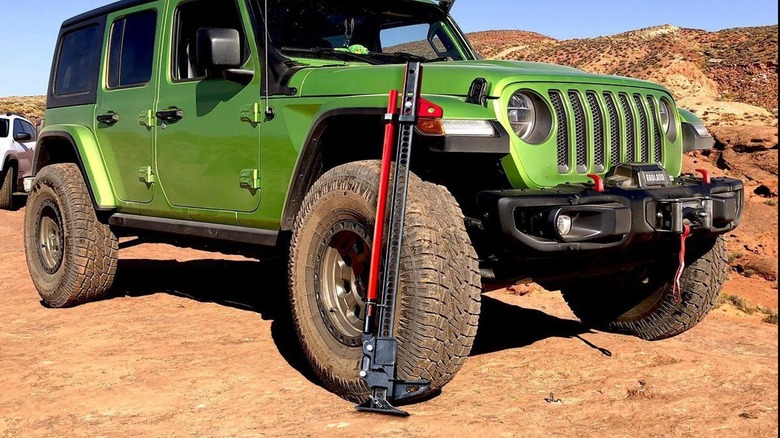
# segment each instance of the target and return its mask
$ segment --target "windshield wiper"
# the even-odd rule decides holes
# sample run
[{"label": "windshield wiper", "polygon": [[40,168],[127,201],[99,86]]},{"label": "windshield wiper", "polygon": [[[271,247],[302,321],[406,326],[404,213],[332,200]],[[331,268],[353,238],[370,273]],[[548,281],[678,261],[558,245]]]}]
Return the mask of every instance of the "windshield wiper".
[{"label": "windshield wiper", "polygon": [[412,61],[417,61],[425,63],[449,61],[453,58],[449,56],[442,56],[435,58],[428,58],[422,55],[419,55],[407,52],[397,51],[399,52],[393,52],[378,54],[379,55],[391,56],[396,59],[402,59]]},{"label": "windshield wiper", "polygon": [[360,55],[344,50],[339,50],[332,48],[317,47],[313,48],[282,47],[281,52],[290,52],[319,55],[327,55],[335,57],[340,60],[355,60],[374,65],[383,64],[376,60],[369,58],[370,55]]}]

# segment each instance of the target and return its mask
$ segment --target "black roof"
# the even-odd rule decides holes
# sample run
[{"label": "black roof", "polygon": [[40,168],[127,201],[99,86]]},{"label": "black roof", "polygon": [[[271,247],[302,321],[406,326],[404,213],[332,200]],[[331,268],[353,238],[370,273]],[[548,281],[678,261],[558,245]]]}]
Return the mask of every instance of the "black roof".
[{"label": "black roof", "polygon": [[[68,19],[62,24],[62,27],[69,27],[78,23],[103,16],[126,8],[153,2],[154,0],[120,0],[107,5],[81,14]],[[455,0],[440,0],[439,2],[440,6],[445,7],[448,12],[455,2]]]},{"label": "black roof", "polygon": [[155,0],[120,0],[102,7],[84,13],[71,18],[67,20],[63,23],[62,27],[68,27],[78,23],[102,16],[119,10],[151,2]]}]

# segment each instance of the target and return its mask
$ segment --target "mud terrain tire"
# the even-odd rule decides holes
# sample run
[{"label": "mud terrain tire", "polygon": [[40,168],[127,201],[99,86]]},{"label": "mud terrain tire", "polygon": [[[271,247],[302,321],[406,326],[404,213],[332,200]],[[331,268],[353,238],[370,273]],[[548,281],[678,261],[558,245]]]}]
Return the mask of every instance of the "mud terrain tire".
[{"label": "mud terrain tire", "polygon": [[97,219],[90,196],[81,173],[75,164],[59,164],[45,167],[38,173],[29,196],[25,216],[25,242],[26,258],[32,279],[44,303],[53,308],[69,307],[103,298],[112,285],[117,266],[118,252],[118,240],[108,226]]},{"label": "mud terrain tire", "polygon": [[9,210],[13,208],[13,199],[15,172],[15,168],[12,166],[6,166],[5,170],[0,173],[0,209]]},{"label": "mud terrain tire", "polygon": [[692,328],[703,320],[716,303],[728,274],[725,241],[722,236],[689,249],[690,254],[681,278],[681,293],[679,303],[675,300],[672,281],[677,267],[670,264],[645,270],[620,278],[613,277],[583,280],[563,288],[563,295],[572,310],[582,322],[595,328],[633,335],[648,340],[660,340],[678,335]]},{"label": "mud terrain tire", "polygon": [[[396,332],[399,341],[398,374],[400,379],[431,380],[431,388],[421,398],[438,391],[451,380],[469,355],[477,331],[481,289],[477,256],[464,227],[464,217],[456,201],[445,188],[421,180],[413,175],[410,182],[402,257]],[[359,334],[362,323],[351,314],[353,324],[345,329],[332,309],[323,308],[323,304],[338,301],[328,298],[330,270],[326,261],[333,258],[332,244],[344,236],[352,236],[355,250],[343,259],[352,261],[345,277],[351,277],[357,262],[366,268],[355,275],[359,283],[366,284],[377,199],[380,163],[376,161],[361,161],[340,166],[328,172],[316,182],[306,197],[294,225],[289,266],[290,294],[293,318],[302,347],[314,370],[328,389],[347,400],[360,403],[367,399],[369,391],[356,372],[362,349]]]}]

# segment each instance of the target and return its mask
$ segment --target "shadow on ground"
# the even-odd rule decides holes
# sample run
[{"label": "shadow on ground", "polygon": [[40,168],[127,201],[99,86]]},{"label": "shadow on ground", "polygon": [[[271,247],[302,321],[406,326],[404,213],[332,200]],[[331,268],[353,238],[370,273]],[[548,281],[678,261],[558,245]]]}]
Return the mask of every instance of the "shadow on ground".
[{"label": "shadow on ground", "polygon": [[605,351],[583,339],[579,336],[591,331],[579,321],[562,319],[534,309],[529,309],[505,303],[494,298],[483,296],[482,301],[482,308],[478,332],[471,355],[473,356],[524,347],[545,339],[557,337],[562,338],[577,338],[589,346],[600,351],[606,355]]},{"label": "shadow on ground", "polygon": [[18,194],[14,194],[12,199],[11,210],[13,211],[17,211],[22,209],[26,207],[27,199],[27,195]]},{"label": "shadow on ground", "polygon": [[[112,297],[139,297],[165,293],[198,301],[218,304],[257,313],[265,320],[272,321],[271,328],[273,339],[280,353],[289,364],[314,384],[321,385],[299,346],[289,310],[286,263],[282,260],[256,261],[198,260],[185,262],[131,259],[120,261]],[[524,347],[545,339],[554,337],[577,338],[587,345],[607,355],[612,354],[580,338],[590,331],[578,321],[562,319],[534,309],[528,309],[506,303],[484,295],[479,329],[472,352],[473,356]]]},{"label": "shadow on ground", "polygon": [[171,260],[166,261],[132,259],[120,261],[112,293],[112,297],[139,297],[165,293],[202,302],[214,303],[259,314],[263,320],[272,321],[271,328],[273,339],[280,353],[290,365],[315,384],[319,384],[319,380],[309,365],[298,343],[290,312],[287,293],[286,264],[280,261],[274,260],[260,262],[256,261],[198,260],[182,262]]}]

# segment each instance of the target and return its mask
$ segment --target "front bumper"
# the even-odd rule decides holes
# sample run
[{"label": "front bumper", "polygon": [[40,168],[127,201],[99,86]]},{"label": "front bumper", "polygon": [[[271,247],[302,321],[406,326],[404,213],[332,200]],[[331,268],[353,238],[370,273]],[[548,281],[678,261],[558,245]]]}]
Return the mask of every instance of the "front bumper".
[{"label": "front bumper", "polygon": [[[739,224],[744,207],[744,187],[741,181],[729,178],[714,178],[708,183],[692,176],[683,176],[665,187],[645,188],[630,188],[608,187],[601,192],[588,185],[565,185],[547,190],[510,190],[481,192],[478,197],[478,205],[485,230],[493,235],[504,248],[550,254],[625,248],[638,244],[662,240],[682,233],[687,225],[695,237],[713,236],[731,231]],[[561,215],[570,218],[571,231],[563,235],[556,223]]]}]

